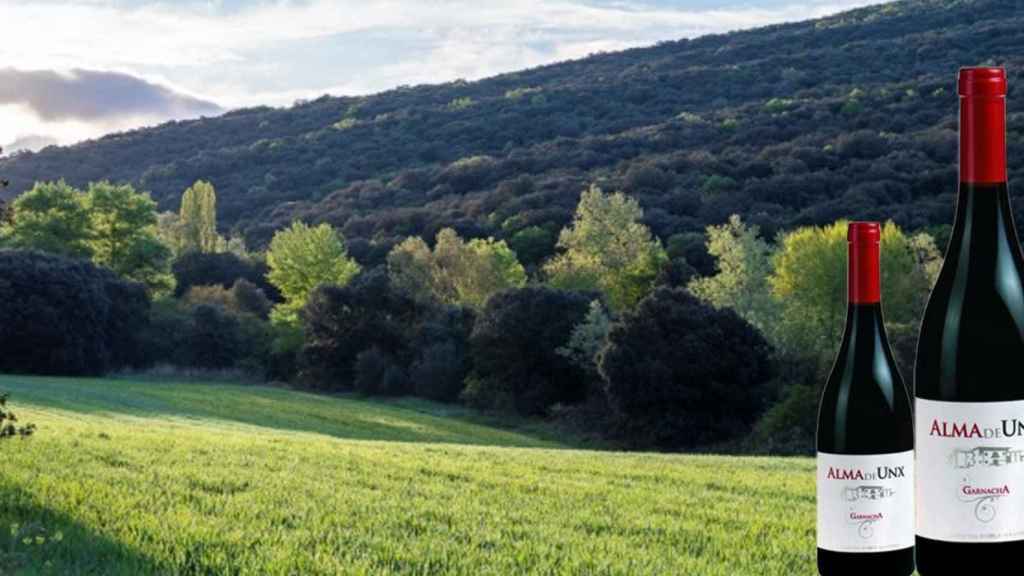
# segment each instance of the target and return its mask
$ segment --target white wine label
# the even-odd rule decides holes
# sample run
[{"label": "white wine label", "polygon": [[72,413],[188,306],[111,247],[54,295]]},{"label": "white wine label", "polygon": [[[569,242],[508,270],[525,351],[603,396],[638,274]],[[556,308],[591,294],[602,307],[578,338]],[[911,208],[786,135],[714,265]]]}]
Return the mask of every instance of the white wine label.
[{"label": "white wine label", "polygon": [[917,464],[917,533],[926,538],[954,542],[1003,542],[1024,539],[1024,401],[964,403],[915,399]]},{"label": "white wine label", "polygon": [[819,548],[835,552],[858,553],[883,552],[908,548],[914,545],[914,451],[873,455],[847,455],[818,452],[817,457],[817,540]]}]

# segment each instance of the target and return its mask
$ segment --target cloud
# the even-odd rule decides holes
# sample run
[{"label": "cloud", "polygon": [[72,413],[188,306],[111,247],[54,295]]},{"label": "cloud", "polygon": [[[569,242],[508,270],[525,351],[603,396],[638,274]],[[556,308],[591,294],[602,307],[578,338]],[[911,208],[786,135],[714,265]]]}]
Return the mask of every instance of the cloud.
[{"label": "cloud", "polygon": [[[17,22],[4,30],[0,61],[16,69],[0,69],[0,142],[24,134],[54,134],[63,143],[168,119],[217,113],[216,102],[227,108],[264,104],[283,105],[322,94],[363,95],[402,85],[445,82],[459,78],[471,80],[591,54],[653,44],[657,42],[821,16],[878,2],[874,0],[705,0],[690,2],[655,0],[187,0],[0,0],[0,22]],[[65,75],[51,70],[73,70]]]},{"label": "cloud", "polygon": [[239,2],[186,0],[171,2],[80,0],[6,0],[0,3],[0,21],[20,23],[5,29],[0,60],[24,68],[47,69],[85,68],[127,70],[187,87],[191,93],[210,95],[232,107],[259,103],[284,104],[302,90],[308,96],[335,89],[348,89],[350,94],[379,91],[401,84],[448,81],[460,77],[472,79],[584,55],[595,50],[618,49],[675,39],[814,17],[878,2],[874,0],[709,0],[693,3],[644,0],[266,0]]},{"label": "cloud", "polygon": [[122,117],[163,119],[192,117],[216,114],[222,111],[221,107],[212,102],[176,92],[167,87],[124,73],[104,71],[75,69],[65,73],[48,70],[22,70],[8,68],[0,70],[0,105],[21,105],[45,122],[57,122],[70,120],[93,121],[107,121]]},{"label": "cloud", "polygon": [[37,151],[48,146],[58,144],[58,140],[51,136],[35,134],[30,134],[18,137],[13,141],[4,145],[0,151],[4,154],[11,154],[22,151]]}]

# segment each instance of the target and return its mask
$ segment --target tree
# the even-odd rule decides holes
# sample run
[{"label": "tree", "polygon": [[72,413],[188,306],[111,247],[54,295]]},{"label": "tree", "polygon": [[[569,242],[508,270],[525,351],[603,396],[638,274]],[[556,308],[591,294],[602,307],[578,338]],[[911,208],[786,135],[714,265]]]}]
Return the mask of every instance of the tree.
[{"label": "tree", "polygon": [[430,315],[419,330],[413,346],[417,352],[409,371],[415,395],[443,402],[455,402],[464,388],[464,383],[470,368],[469,340],[477,314],[472,309],[458,307],[446,307]]},{"label": "tree", "polygon": [[86,204],[91,220],[90,244],[94,262],[110,269],[123,277],[141,282],[149,287],[151,291],[169,290],[173,280],[169,270],[171,250],[158,239],[156,227],[157,222],[156,203],[145,193],[136,192],[130,184],[111,184],[108,180],[89,184],[86,195]]},{"label": "tree", "polygon": [[490,296],[502,290],[524,286],[526,282],[526,272],[506,243],[492,238],[471,240],[467,244],[453,229],[445,228],[438,233],[434,250],[430,250],[421,238],[408,238],[392,250],[388,257],[388,269],[395,285],[417,300],[436,304],[466,306],[479,311]]},{"label": "tree", "polygon": [[[782,237],[779,250],[774,257],[774,271],[768,280],[781,308],[782,317],[780,343],[794,354],[816,356],[823,366],[830,361],[838,347],[846,313],[847,255],[847,221],[841,220],[824,227],[805,227],[794,230]],[[891,221],[882,226],[881,249],[882,300],[887,322],[892,325],[917,325],[931,282],[928,261],[919,257],[924,239],[914,241]]]},{"label": "tree", "polygon": [[32,249],[75,258],[88,258],[92,256],[91,233],[91,216],[82,193],[61,180],[54,182],[39,182],[15,200],[12,207],[12,223],[4,226],[4,235],[8,237],[10,244],[17,248]]},{"label": "tree", "polygon": [[557,240],[554,229],[534,225],[521,229],[512,235],[508,243],[524,265],[531,266],[537,265],[552,254]]},{"label": "tree", "polygon": [[298,323],[298,312],[305,306],[310,294],[320,285],[344,286],[360,272],[360,266],[348,256],[343,237],[326,223],[312,228],[297,220],[290,228],[275,233],[266,257],[269,268],[268,279],[280,292],[285,301],[274,310],[274,317],[281,322],[293,324]]},{"label": "tree", "polygon": [[178,257],[172,264],[172,271],[175,278],[175,287],[174,296],[179,298],[188,292],[193,286],[219,286],[228,290],[238,281],[243,279],[257,286],[272,302],[279,302],[283,299],[277,289],[267,279],[269,268],[265,261],[257,258],[243,257],[231,252],[208,253],[190,252]]},{"label": "tree", "polygon": [[192,186],[185,190],[182,196],[178,222],[179,240],[176,248],[178,253],[186,253],[192,251],[204,253],[218,252],[222,244],[222,240],[217,232],[216,195],[213,185],[208,182],[197,180]]},{"label": "tree", "polygon": [[727,223],[719,226],[707,226],[707,252],[716,258],[716,274],[712,276],[695,278],[686,286],[695,296],[717,308],[730,308],[767,335],[771,335],[777,323],[778,307],[772,295],[768,280],[771,270],[772,247],[758,236],[758,227],[745,225],[738,215],[732,215]]},{"label": "tree", "polygon": [[606,195],[595,185],[582,194],[572,225],[562,230],[557,246],[562,251],[544,267],[552,287],[577,290],[598,290],[606,294],[610,305],[616,311],[628,310],[653,289],[660,271],[667,261],[667,256],[660,243],[641,222],[644,213],[638,203],[620,193]]},{"label": "tree", "polygon": [[556,350],[561,355],[569,359],[587,373],[593,381],[599,379],[599,357],[607,342],[607,337],[612,327],[612,320],[599,300],[595,300],[590,303],[589,311],[583,321],[575,326],[568,342]]},{"label": "tree", "polygon": [[498,293],[488,300],[476,322],[470,340],[474,369],[466,392],[474,404],[495,408],[511,408],[524,415],[543,414],[556,403],[572,404],[586,399],[586,374],[570,360],[557,352],[558,348],[568,342],[575,326],[584,320],[594,295],[542,287],[527,287]]},{"label": "tree", "polygon": [[[377,349],[366,358],[367,362],[385,357],[393,364],[405,366],[409,356],[409,345],[423,312],[416,302],[400,291],[392,288],[387,273],[378,268],[359,275],[354,281],[344,286],[328,283],[322,284],[311,293],[302,314],[305,341],[302,352],[303,376],[315,388],[334,390],[352,389],[355,381],[356,360],[363,351]],[[363,391],[374,392],[377,388],[369,386]]]},{"label": "tree", "polygon": [[71,259],[35,251],[0,250],[0,351],[0,372],[35,374],[76,375],[98,375],[136,363],[138,359],[137,337],[148,321],[149,301],[142,285],[119,278],[111,272],[80,259]]},{"label": "tree", "polygon": [[624,428],[634,444],[671,449],[704,445],[743,436],[765,406],[767,383],[772,377],[771,348],[760,333],[731,310],[714,308],[703,303],[684,289],[662,287],[644,299],[636,309],[613,326],[600,362],[600,369],[606,381],[609,401],[623,420]]}]

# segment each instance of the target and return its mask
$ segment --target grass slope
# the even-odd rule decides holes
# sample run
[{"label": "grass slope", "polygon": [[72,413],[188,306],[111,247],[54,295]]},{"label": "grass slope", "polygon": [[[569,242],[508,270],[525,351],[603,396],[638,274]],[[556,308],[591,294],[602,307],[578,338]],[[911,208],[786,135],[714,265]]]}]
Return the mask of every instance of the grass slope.
[{"label": "grass slope", "polygon": [[2,558],[11,548],[9,524],[38,522],[64,539],[39,546],[13,543],[25,574],[608,574],[793,575],[814,573],[814,496],[812,460],[635,454],[574,450],[534,435],[484,426],[455,412],[447,418],[430,413],[446,409],[423,403],[382,404],[346,398],[328,398],[262,387],[0,377],[0,388],[14,393],[16,413],[39,426],[37,437],[0,446],[0,573],[6,573]]}]

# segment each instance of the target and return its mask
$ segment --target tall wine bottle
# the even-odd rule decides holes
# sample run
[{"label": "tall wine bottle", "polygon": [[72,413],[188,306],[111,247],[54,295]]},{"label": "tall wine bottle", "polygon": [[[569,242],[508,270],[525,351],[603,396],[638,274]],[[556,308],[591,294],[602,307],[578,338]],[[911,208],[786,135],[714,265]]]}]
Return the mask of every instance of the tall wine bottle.
[{"label": "tall wine bottle", "polygon": [[1018,381],[1024,356],[1024,266],[1009,204],[1005,148],[1006,74],[1002,68],[964,68],[959,75],[960,115],[960,180],[955,223],[940,276],[930,298],[922,324],[915,373],[915,397],[918,478],[917,555],[920,574],[927,576],[953,574],[966,558],[977,568],[1016,565],[1024,553],[1024,386]]},{"label": "tall wine bottle", "polygon": [[910,396],[898,371],[885,333],[880,298],[880,226],[876,223],[851,223],[849,227],[848,308],[842,344],[822,395],[817,428],[817,511],[818,569],[822,576],[847,575],[907,576],[914,571],[914,430]]}]

